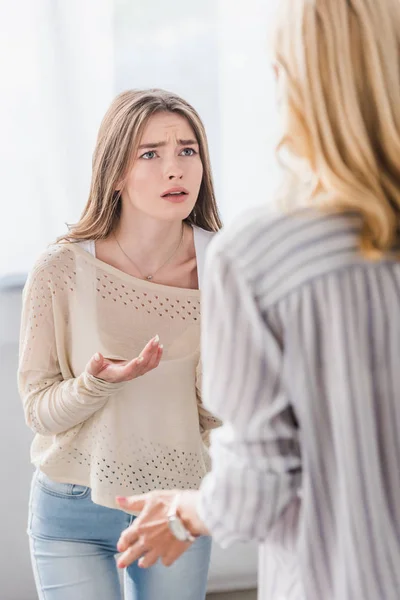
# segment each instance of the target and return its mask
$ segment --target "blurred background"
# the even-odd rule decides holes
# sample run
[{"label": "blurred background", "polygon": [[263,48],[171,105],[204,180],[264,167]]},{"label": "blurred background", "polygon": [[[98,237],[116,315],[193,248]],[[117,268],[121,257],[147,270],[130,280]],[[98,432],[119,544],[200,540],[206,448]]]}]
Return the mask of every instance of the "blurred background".
[{"label": "blurred background", "polygon": [[[0,527],[3,551],[0,566],[0,600],[31,600],[35,598],[25,531],[31,467],[29,461],[30,434],[24,423],[16,386],[16,377],[21,291],[27,273],[39,253],[65,229],[65,223],[78,220],[88,195],[91,170],[91,157],[100,121],[114,96],[128,88],[162,87],[178,93],[195,106],[203,120],[208,134],[217,198],[225,224],[250,207],[271,201],[279,182],[279,173],[274,154],[277,137],[274,80],[268,54],[268,31],[278,0],[83,0],[0,0],[0,174],[1,178],[0,293],[0,354],[2,414],[2,434],[0,438],[2,493],[0,497]],[[256,547],[251,545],[223,551],[215,548],[210,578],[210,591],[255,588],[257,564]]]}]

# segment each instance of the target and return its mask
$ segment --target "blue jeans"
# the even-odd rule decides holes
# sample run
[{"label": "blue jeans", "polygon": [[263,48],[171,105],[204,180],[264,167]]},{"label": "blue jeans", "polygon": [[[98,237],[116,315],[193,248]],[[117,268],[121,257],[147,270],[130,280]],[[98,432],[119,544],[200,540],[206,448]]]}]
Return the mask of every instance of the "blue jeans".
[{"label": "blue jeans", "polygon": [[[135,518],[119,510],[103,507],[92,502],[90,488],[78,485],[54,482],[38,470],[33,477],[30,503],[28,532],[30,537],[31,556],[39,600],[120,600],[122,596],[119,576],[115,561],[116,547],[120,534]],[[205,596],[211,548],[211,538],[201,537],[170,567],[164,567],[160,562],[148,569],[140,569],[136,563],[124,570],[125,600],[204,600]]]}]

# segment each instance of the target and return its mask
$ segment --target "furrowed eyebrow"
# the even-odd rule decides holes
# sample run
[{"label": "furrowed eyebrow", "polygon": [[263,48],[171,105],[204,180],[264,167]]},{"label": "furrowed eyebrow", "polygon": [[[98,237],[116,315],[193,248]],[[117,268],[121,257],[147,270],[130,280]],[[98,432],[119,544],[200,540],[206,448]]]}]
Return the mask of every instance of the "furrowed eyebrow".
[{"label": "furrowed eyebrow", "polygon": [[166,145],[166,142],[152,142],[148,143],[139,145],[138,149],[146,149],[157,148],[162,147]]},{"label": "furrowed eyebrow", "polygon": [[196,140],[192,139],[188,139],[184,140],[185,139],[182,139],[178,140],[179,144],[183,146],[190,145],[198,145],[198,143]]},{"label": "furrowed eyebrow", "polygon": [[[158,148],[166,146],[166,142],[162,141],[164,142],[152,142],[146,143],[139,145],[138,149],[151,149]],[[178,140],[179,145],[183,146],[192,145],[198,145],[197,141],[193,139],[182,139]]]}]

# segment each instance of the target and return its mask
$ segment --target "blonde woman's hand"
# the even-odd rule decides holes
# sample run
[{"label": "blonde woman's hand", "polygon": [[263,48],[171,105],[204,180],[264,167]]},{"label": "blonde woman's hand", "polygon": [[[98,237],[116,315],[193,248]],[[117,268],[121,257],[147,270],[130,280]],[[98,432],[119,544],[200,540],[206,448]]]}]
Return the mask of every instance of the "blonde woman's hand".
[{"label": "blonde woman's hand", "polygon": [[140,514],[126,530],[122,532],[117,547],[118,551],[122,553],[117,562],[119,568],[125,568],[137,560],[140,568],[147,568],[153,566],[159,558],[165,566],[170,566],[191,546],[191,542],[179,541],[172,533],[169,526],[169,513],[173,504],[176,503],[176,511],[186,528],[193,536],[210,535],[209,531],[198,515],[196,508],[199,492],[191,490],[181,491],[177,490],[163,491],[157,490],[140,496],[124,497],[117,497],[117,503],[123,510]]},{"label": "blonde woman's hand", "polygon": [[147,344],[138,357],[130,361],[116,360],[107,359],[99,353],[95,354],[88,363],[85,370],[89,374],[95,377],[111,383],[117,383],[131,380],[144,375],[148,372],[158,367],[162,357],[163,348],[157,335]]}]

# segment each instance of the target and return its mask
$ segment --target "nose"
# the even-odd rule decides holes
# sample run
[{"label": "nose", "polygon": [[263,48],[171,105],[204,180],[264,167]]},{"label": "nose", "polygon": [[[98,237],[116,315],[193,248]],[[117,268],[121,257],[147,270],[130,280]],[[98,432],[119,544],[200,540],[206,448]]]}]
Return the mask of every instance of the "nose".
[{"label": "nose", "polygon": [[171,174],[168,176],[169,180],[182,179],[183,175],[182,174],[178,175]]},{"label": "nose", "polygon": [[183,170],[179,164],[176,156],[170,158],[165,166],[165,172],[166,176],[170,181],[182,179],[183,175]]}]

